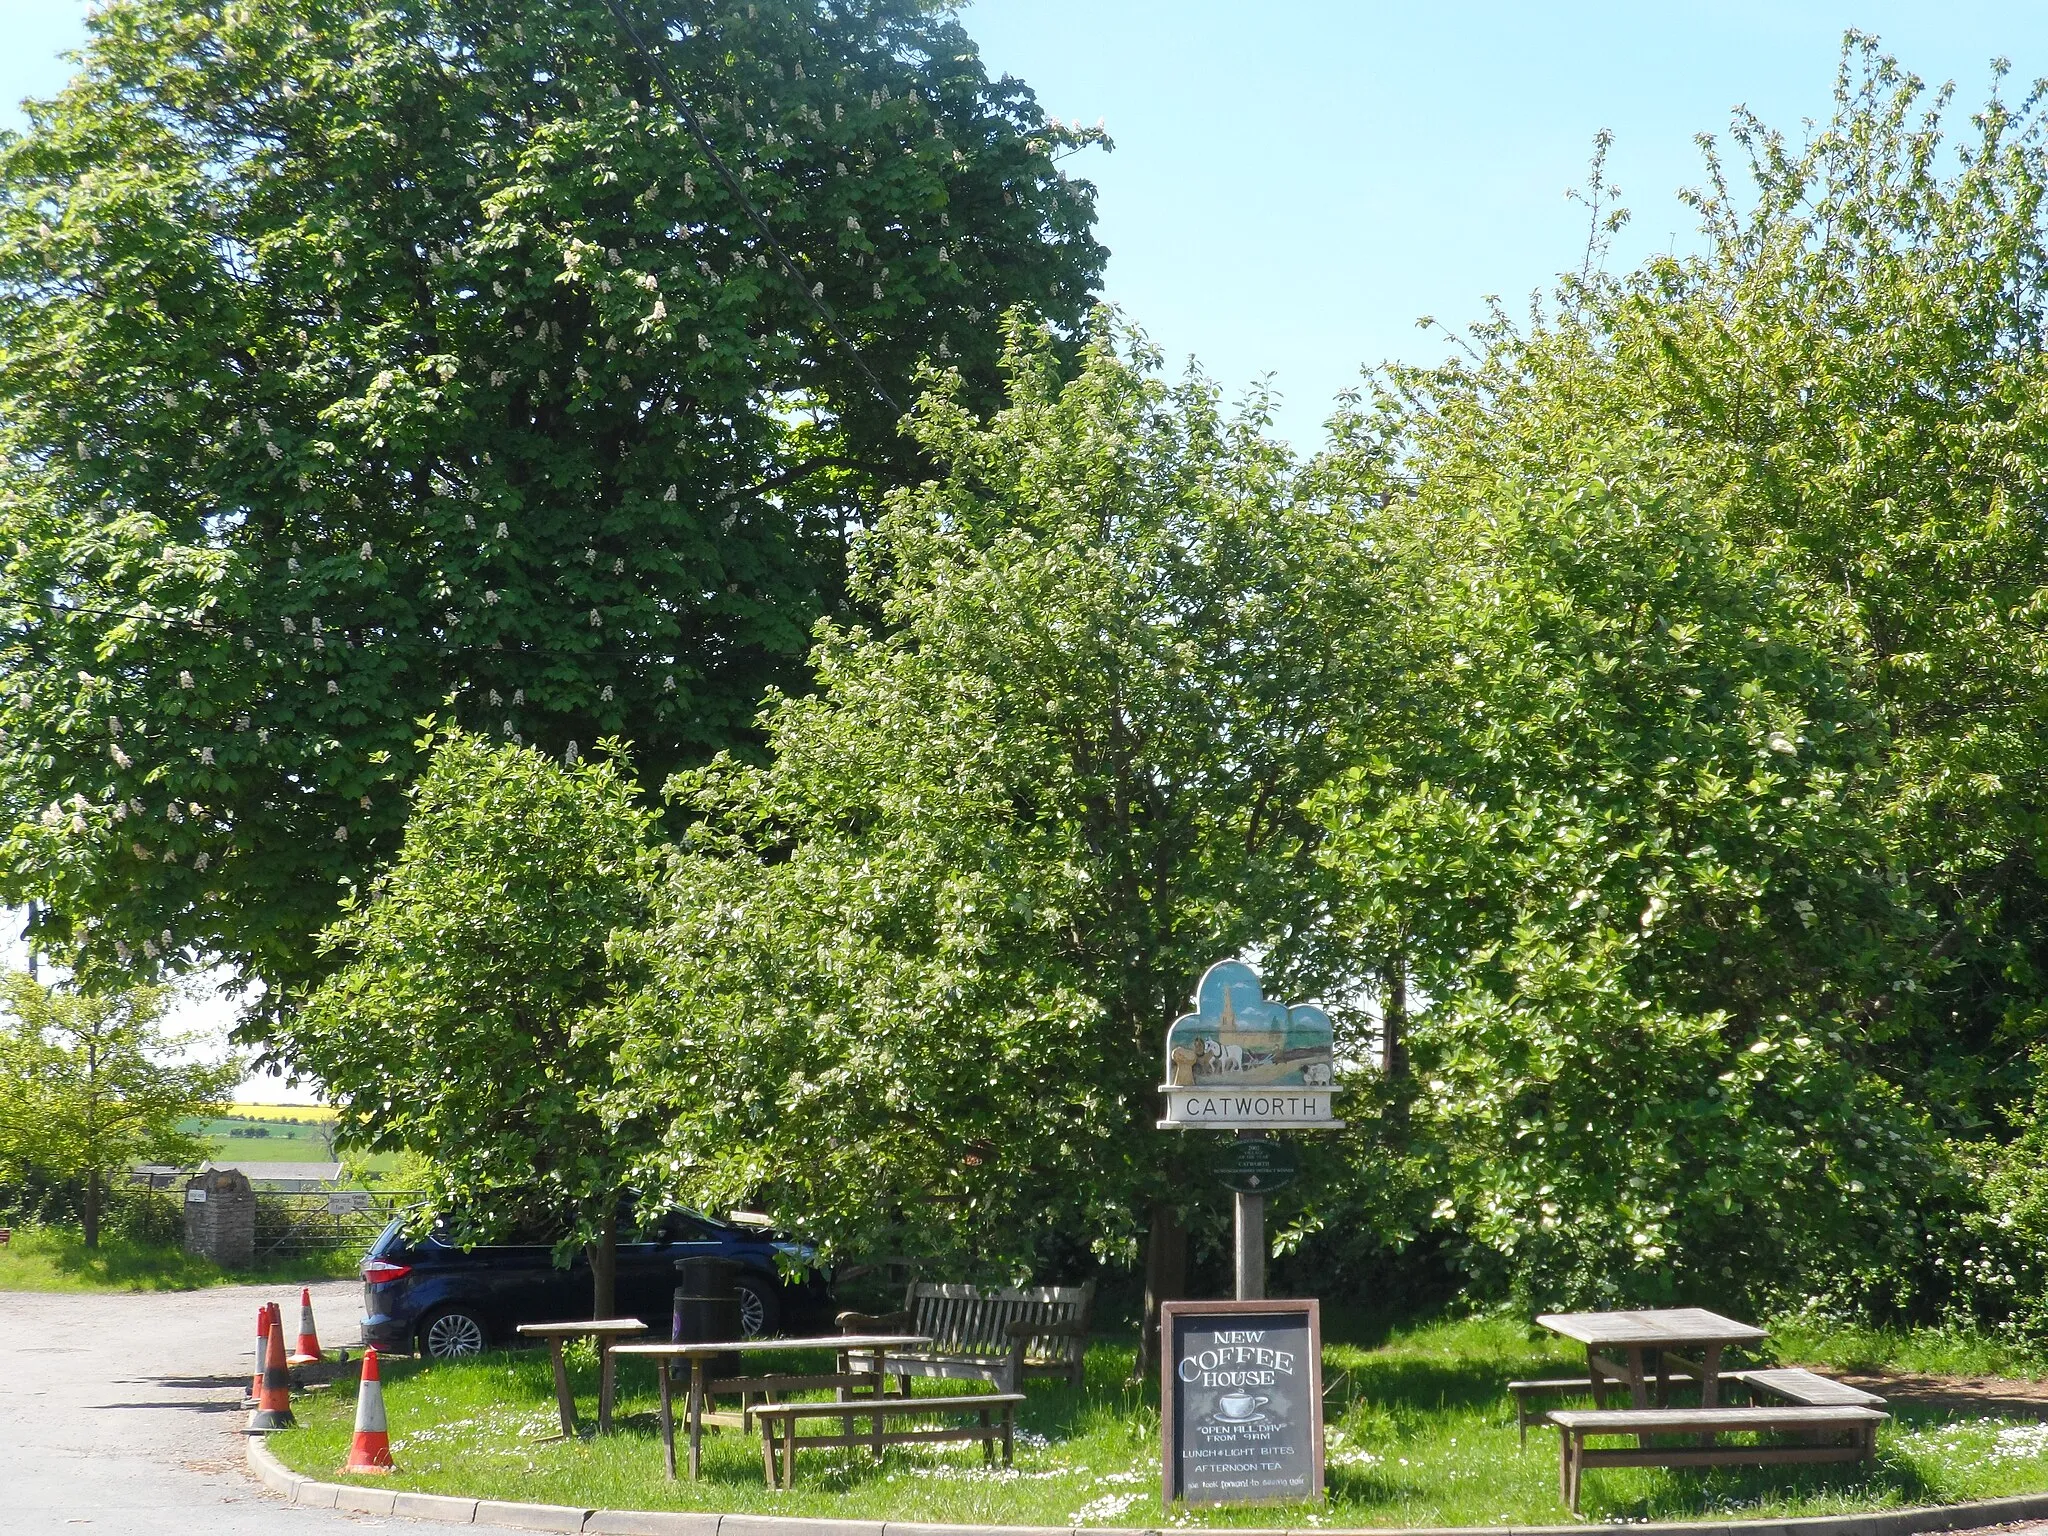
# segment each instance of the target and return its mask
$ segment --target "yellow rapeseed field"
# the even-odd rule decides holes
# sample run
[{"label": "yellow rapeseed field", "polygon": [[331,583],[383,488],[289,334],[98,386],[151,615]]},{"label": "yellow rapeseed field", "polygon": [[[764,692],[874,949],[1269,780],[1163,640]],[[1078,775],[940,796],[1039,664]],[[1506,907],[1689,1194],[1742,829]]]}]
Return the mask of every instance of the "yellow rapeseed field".
[{"label": "yellow rapeseed field", "polygon": [[246,1104],[234,1104],[227,1111],[229,1118],[321,1124],[332,1122],[336,1117],[336,1111],[332,1107],[321,1105]]}]

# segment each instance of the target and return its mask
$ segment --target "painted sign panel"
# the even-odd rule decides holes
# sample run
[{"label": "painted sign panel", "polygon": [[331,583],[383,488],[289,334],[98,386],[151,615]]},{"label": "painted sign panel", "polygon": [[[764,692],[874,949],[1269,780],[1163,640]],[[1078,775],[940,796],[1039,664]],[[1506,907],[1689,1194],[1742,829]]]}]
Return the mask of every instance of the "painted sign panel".
[{"label": "painted sign panel", "polygon": [[1161,1304],[1163,1496],[1167,1504],[1248,1504],[1321,1500],[1324,1490],[1323,1440],[1318,1302],[1311,1299],[1212,1302],[1170,1301]]},{"label": "painted sign panel", "polygon": [[1178,1018],[1168,1031],[1166,1084],[1173,1087],[1262,1088],[1330,1088],[1333,1074],[1333,1042],[1331,1022],[1322,1007],[1312,1004],[1289,1005],[1265,1000],[1259,976],[1245,963],[1233,960],[1213,964],[1202,978],[1195,995],[1195,1011]]},{"label": "painted sign panel", "polygon": [[1161,1127],[1202,1126],[1221,1128],[1267,1124],[1336,1127],[1332,1114],[1334,1058],[1332,1026],[1323,1008],[1313,1004],[1290,1005],[1266,1000],[1258,974],[1241,961],[1229,960],[1211,966],[1196,989],[1194,1011],[1175,1020],[1167,1035],[1165,1069],[1166,1116]]}]

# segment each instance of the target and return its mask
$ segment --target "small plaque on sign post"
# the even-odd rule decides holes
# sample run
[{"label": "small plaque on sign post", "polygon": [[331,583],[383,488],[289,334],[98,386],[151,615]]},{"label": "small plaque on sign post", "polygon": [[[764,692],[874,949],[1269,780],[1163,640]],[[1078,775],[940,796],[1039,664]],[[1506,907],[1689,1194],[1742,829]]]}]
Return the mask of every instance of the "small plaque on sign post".
[{"label": "small plaque on sign post", "polygon": [[1217,1176],[1224,1187],[1238,1193],[1265,1194],[1286,1186],[1299,1175],[1299,1163],[1295,1149],[1285,1143],[1262,1139],[1228,1142],[1216,1167]]},{"label": "small plaque on sign post", "polygon": [[1321,1500],[1325,1488],[1318,1302],[1308,1300],[1170,1301],[1161,1304],[1162,1364],[1163,1499],[1193,1505],[1254,1504]]}]

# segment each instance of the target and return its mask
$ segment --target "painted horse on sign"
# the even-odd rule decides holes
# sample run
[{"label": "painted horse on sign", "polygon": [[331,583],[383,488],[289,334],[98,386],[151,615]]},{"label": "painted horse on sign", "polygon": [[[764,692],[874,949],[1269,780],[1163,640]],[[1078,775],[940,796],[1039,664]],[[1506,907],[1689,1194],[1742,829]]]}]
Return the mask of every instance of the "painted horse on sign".
[{"label": "painted horse on sign", "polygon": [[1326,1012],[1317,1004],[1286,1004],[1266,999],[1259,976],[1242,961],[1228,960],[1209,967],[1195,992],[1195,1011],[1177,1018],[1168,1031],[1166,1053],[1167,1118],[1161,1126],[1245,1127],[1263,1125],[1336,1125],[1330,1118],[1334,1067],[1332,1026]]}]

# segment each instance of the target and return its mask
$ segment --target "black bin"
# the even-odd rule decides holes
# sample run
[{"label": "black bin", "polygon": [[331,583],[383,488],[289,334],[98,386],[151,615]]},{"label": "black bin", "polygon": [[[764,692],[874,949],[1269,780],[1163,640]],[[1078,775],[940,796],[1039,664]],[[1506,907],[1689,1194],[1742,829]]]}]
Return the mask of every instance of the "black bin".
[{"label": "black bin", "polygon": [[[744,1266],[730,1259],[698,1255],[674,1262],[679,1282],[673,1293],[672,1341],[692,1343],[737,1340],[742,1336],[741,1306],[737,1282]],[[705,1361],[706,1378],[732,1377],[739,1373],[739,1356],[735,1353],[713,1356]]]}]

